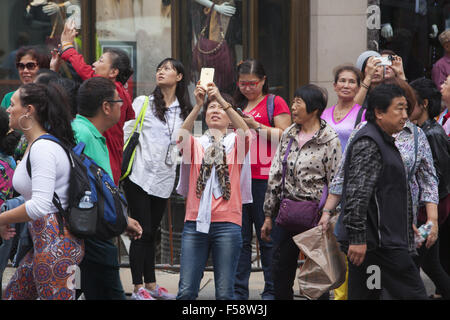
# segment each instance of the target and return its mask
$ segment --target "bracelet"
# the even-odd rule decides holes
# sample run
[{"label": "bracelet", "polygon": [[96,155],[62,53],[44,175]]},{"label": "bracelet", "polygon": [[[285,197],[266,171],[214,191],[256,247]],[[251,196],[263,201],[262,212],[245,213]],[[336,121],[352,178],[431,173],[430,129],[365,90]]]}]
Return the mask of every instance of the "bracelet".
[{"label": "bracelet", "polygon": [[228,103],[226,107],[222,109],[226,112],[230,107],[231,109],[232,105],[229,103]]},{"label": "bracelet", "polygon": [[361,84],[362,87],[368,90],[369,90],[369,86],[367,85],[362,81]]},{"label": "bracelet", "polygon": [[335,210],[325,209],[326,208],[322,209],[322,212],[326,212],[330,214],[331,215],[333,215],[335,212]]}]

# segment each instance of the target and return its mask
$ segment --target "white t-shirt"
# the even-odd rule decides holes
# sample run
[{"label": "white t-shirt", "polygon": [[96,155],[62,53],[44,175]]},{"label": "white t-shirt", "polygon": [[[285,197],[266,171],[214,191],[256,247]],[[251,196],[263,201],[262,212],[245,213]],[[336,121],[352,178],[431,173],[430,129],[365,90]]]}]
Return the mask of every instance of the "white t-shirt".
[{"label": "white t-shirt", "polygon": [[[13,183],[14,189],[24,197],[25,201],[26,212],[33,221],[41,218],[48,214],[58,212],[58,209],[53,205],[52,201],[55,190],[61,202],[63,208],[66,209],[68,205],[68,195],[70,171],[70,165],[68,157],[63,148],[58,144],[49,140],[39,140],[31,146],[31,151],[25,154],[22,160],[17,167],[13,179]],[[31,166],[32,180],[29,176],[26,168],[27,158],[31,154],[30,160]]]}]

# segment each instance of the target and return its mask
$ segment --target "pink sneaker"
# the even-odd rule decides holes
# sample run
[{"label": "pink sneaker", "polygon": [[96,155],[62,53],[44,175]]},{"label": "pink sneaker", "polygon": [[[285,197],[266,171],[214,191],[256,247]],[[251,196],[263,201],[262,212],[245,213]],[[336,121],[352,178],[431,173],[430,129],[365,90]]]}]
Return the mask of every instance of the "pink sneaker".
[{"label": "pink sneaker", "polygon": [[139,289],[137,293],[132,292],[131,300],[155,300],[146,289],[142,287],[142,288]]},{"label": "pink sneaker", "polygon": [[168,293],[168,290],[158,285],[157,286],[155,290],[150,290],[146,289],[151,296],[156,299],[163,300],[174,300],[176,299],[176,295],[175,295]]}]

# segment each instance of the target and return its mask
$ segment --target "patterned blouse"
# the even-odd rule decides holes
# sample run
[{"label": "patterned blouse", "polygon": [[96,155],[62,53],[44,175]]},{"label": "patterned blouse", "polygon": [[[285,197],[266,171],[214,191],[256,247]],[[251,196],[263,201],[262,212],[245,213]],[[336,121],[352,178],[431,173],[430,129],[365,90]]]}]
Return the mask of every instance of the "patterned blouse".
[{"label": "patterned blouse", "polygon": [[332,127],[323,120],[321,120],[321,126],[318,132],[300,148],[299,145],[299,138],[300,126],[296,124],[291,125],[283,134],[272,162],[269,176],[268,185],[265,197],[264,210],[265,216],[274,216],[278,213],[282,192],[282,164],[288,144],[291,138],[294,138],[287,160],[287,167],[284,193],[287,198],[299,201],[320,201],[325,183],[330,185],[337,171],[341,158],[341,145],[338,136]]},{"label": "patterned blouse", "polygon": [[[409,183],[413,207],[414,223],[416,223],[417,213],[419,205],[427,202],[438,204],[438,180],[434,166],[431,150],[426,136],[422,130],[418,127],[418,148],[414,171],[411,179]],[[395,138],[395,143],[402,157],[404,163],[407,176],[413,168],[415,156],[414,125],[408,120],[404,128]],[[344,178],[343,165],[343,160],[339,166],[339,170],[330,187],[330,193],[337,195],[342,195],[342,186]],[[353,132],[349,139],[348,145],[354,137],[357,131],[367,123],[363,122]],[[346,151],[345,151],[342,159],[345,159]]]}]

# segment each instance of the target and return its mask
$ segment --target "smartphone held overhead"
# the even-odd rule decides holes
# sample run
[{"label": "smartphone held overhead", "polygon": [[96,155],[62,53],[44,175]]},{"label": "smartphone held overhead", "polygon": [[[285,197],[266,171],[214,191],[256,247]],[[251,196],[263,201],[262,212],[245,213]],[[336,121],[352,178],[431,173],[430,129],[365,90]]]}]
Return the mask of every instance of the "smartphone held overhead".
[{"label": "smartphone held overhead", "polygon": [[213,68],[203,68],[201,69],[200,82],[200,86],[202,86],[206,91],[207,89],[207,85],[214,82],[214,73],[215,69]]},{"label": "smartphone held overhead", "polygon": [[392,64],[393,57],[391,56],[384,56],[382,57],[377,57],[376,60],[380,61],[380,66],[391,66]]}]

